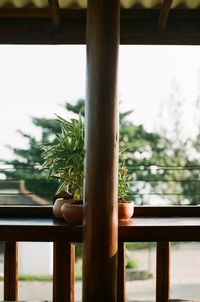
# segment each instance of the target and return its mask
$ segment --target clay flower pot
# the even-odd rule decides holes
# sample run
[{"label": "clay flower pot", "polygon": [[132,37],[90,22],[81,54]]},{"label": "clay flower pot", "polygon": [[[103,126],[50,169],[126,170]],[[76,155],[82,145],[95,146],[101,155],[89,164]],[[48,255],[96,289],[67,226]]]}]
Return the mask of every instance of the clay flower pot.
[{"label": "clay flower pot", "polygon": [[[75,204],[77,203],[71,200],[70,199],[70,203],[65,201],[61,207],[61,214],[62,216],[68,223],[73,224],[82,224],[83,220],[83,206],[80,202],[80,204]],[[133,203],[119,202],[118,205],[118,220],[128,221],[133,215],[134,211],[134,207]]]},{"label": "clay flower pot", "polygon": [[53,208],[53,213],[55,217],[59,219],[63,218],[61,211],[61,207],[65,204],[71,204],[73,201],[73,199],[67,199],[61,198],[57,198],[54,203]]},{"label": "clay flower pot", "polygon": [[118,206],[118,220],[121,220],[126,221],[130,219],[133,215],[134,211],[134,204],[132,203],[121,202],[121,204],[119,201]]},{"label": "clay flower pot", "polygon": [[83,206],[82,204],[70,203],[72,204],[66,203],[64,203],[61,208],[62,217],[70,224],[74,224],[79,225],[83,223]]}]

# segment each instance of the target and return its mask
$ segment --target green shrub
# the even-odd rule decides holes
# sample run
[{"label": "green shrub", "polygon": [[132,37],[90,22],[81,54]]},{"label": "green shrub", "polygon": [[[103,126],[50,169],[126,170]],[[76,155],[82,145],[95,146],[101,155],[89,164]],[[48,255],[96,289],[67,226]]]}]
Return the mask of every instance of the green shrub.
[{"label": "green shrub", "polygon": [[139,264],[137,259],[131,258],[133,259],[128,259],[126,264],[126,268],[129,269],[134,269],[138,268]]}]

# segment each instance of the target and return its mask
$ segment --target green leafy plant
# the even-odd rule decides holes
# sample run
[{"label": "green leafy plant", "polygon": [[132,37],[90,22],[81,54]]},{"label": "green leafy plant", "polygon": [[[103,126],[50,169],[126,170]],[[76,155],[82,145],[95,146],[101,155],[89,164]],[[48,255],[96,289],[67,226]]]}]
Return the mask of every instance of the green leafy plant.
[{"label": "green leafy plant", "polygon": [[79,119],[75,119],[67,120],[57,115],[57,119],[60,125],[61,131],[60,133],[56,135],[56,139],[53,144],[47,145],[42,146],[43,151],[42,155],[44,162],[41,168],[49,168],[49,178],[59,179],[60,183],[58,190],[58,192],[65,190],[73,195],[74,199],[78,199],[82,198],[83,192],[83,185],[84,157],[84,127],[80,114]]},{"label": "green leafy plant", "polygon": [[124,164],[120,164],[119,166],[118,181],[118,195],[121,200],[121,201],[125,202],[125,199],[129,191],[129,179],[128,170]]},{"label": "green leafy plant", "polygon": [[[51,144],[46,144],[42,146],[42,155],[44,162],[41,168],[49,169],[49,178],[59,179],[60,183],[58,190],[60,192],[64,190],[71,194],[74,199],[78,200],[82,199],[83,195],[84,164],[84,124],[80,113],[79,118],[67,120],[57,115],[57,120],[60,125],[61,132],[56,135],[56,140]],[[120,164],[118,176],[118,190],[120,199],[124,200],[128,192],[129,181],[127,172],[128,172],[127,168],[122,164]],[[122,153],[124,151],[120,151],[120,158]]]}]

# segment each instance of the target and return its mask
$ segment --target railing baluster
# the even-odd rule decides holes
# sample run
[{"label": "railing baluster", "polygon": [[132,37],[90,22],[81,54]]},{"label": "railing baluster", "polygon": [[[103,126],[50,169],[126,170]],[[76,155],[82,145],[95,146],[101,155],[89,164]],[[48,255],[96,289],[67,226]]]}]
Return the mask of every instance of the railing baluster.
[{"label": "railing baluster", "polygon": [[157,254],[156,281],[156,302],[168,302],[169,297],[170,281],[170,243],[168,242],[157,242]]},{"label": "railing baluster", "polygon": [[117,288],[118,286],[117,293],[117,301],[120,302],[125,302],[126,300],[125,284],[126,280],[125,262],[125,243],[123,242],[119,242],[118,245],[118,283]]},{"label": "railing baluster", "polygon": [[18,299],[18,243],[16,242],[5,242],[4,245],[4,300],[7,301],[17,301]]},{"label": "railing baluster", "polygon": [[53,302],[74,302],[74,269],[75,253],[75,249],[74,245],[71,244],[66,242],[54,242],[54,259],[53,264],[54,262],[53,269]]}]

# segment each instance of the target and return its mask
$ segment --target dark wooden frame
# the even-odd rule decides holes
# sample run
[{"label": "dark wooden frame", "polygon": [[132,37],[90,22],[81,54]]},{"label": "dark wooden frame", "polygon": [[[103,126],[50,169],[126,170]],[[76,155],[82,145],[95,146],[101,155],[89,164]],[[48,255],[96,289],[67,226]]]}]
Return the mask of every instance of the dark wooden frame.
[{"label": "dark wooden frame", "polygon": [[[0,11],[0,44],[86,44],[86,10],[60,10],[59,19],[59,28],[52,23],[52,9],[2,9]],[[128,10],[121,10],[121,19],[120,44],[169,45],[200,45],[200,10],[178,9],[171,10],[164,30],[160,32],[158,25],[160,14],[160,9],[133,9]]]},{"label": "dark wooden frame", "polygon": [[[142,206],[135,206],[134,213],[133,217],[175,217],[173,216],[180,217],[200,217],[200,207],[198,206]],[[47,206],[0,206],[0,217],[37,217],[46,218],[53,217],[53,205]]]},{"label": "dark wooden frame", "polygon": [[[83,239],[82,232],[83,226],[74,226],[68,225],[64,222],[51,218],[47,219],[37,218],[13,218],[5,217],[0,219],[0,236],[1,240],[6,240],[5,247],[5,269],[4,292],[5,300],[17,300],[17,241],[54,241],[54,268],[53,291],[53,301],[70,302],[74,302],[74,247],[71,243],[75,241],[81,243]],[[169,266],[170,250],[169,241],[200,241],[200,217],[186,218],[176,218],[145,217],[143,218],[136,218],[129,222],[123,222],[119,223],[118,265],[118,271],[117,302],[125,302],[125,246],[124,242],[131,241],[157,241],[157,270],[156,301],[168,302],[170,285],[169,274]],[[165,220],[165,226],[162,225]],[[142,226],[140,222],[142,219]]]}]

